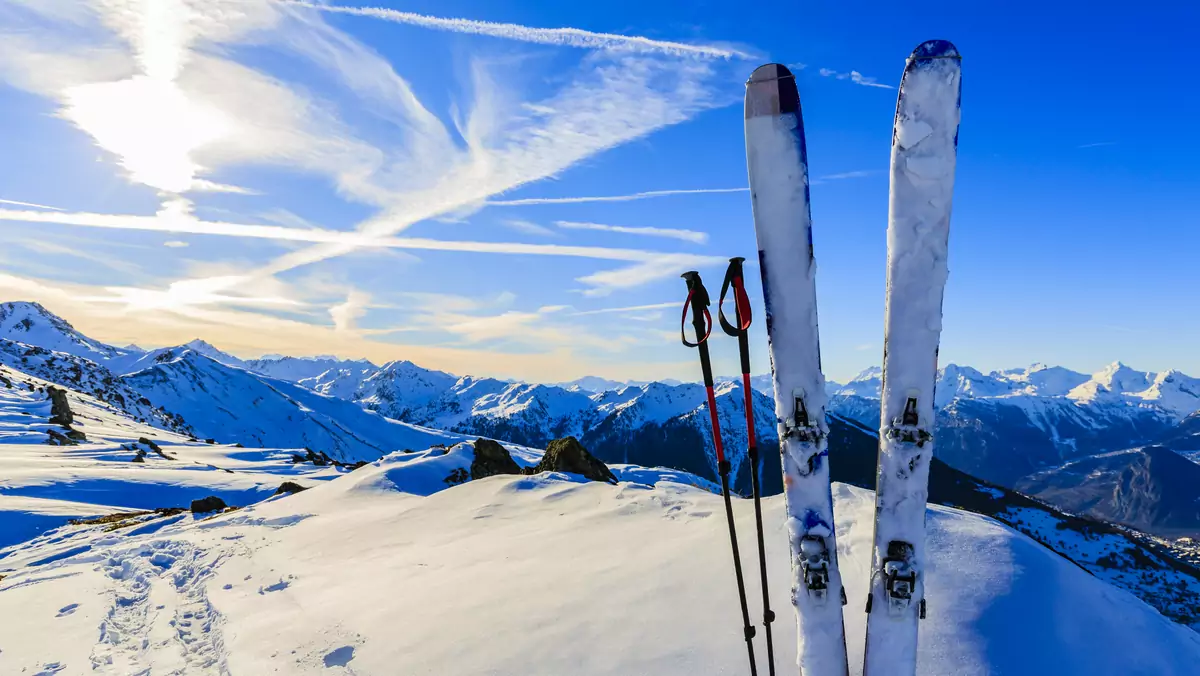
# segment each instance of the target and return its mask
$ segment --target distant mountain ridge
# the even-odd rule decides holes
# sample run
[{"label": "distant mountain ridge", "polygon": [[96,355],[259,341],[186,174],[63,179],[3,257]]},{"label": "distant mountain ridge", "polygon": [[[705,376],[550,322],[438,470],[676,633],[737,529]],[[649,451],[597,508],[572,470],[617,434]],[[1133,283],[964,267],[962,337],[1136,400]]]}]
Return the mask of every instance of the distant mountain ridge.
[{"label": "distant mountain ridge", "polygon": [[[84,336],[38,304],[6,303],[0,336],[34,337],[71,354],[93,357],[116,374],[128,374],[178,362],[183,354],[201,355],[230,371],[221,376],[227,383],[214,389],[187,385],[199,402],[205,395],[225,403],[206,403],[201,408],[234,405],[213,393],[232,391],[227,384],[246,377],[233,371],[296,384],[307,390],[349,402],[394,420],[463,434],[491,436],[534,447],[565,434],[577,435],[606,460],[669,464],[648,455],[672,459],[673,465],[713,479],[715,462],[702,389],[694,383],[644,383],[633,385],[597,378],[582,378],[565,387],[456,375],[397,360],[377,367],[369,361],[282,357],[242,360],[198,339],[180,347],[142,351],[114,348]],[[1168,434],[1187,415],[1200,409],[1200,381],[1175,371],[1147,374],[1116,363],[1090,376],[1060,367],[1040,365],[985,374],[973,368],[950,364],[938,372],[937,456],[953,466],[995,483],[1011,486],[1023,477],[1090,455],[1146,445]],[[879,368],[873,366],[845,384],[828,383],[830,413],[873,429],[879,427]],[[717,402],[732,460],[740,472],[745,446],[740,379],[724,378],[719,382]],[[752,377],[756,424],[763,446],[776,442],[770,375]],[[189,402],[158,387],[149,398],[154,404],[185,408],[175,412],[185,419],[209,415],[185,410]],[[250,436],[283,446],[290,435],[281,428],[260,429]],[[177,370],[194,376],[219,370],[208,364],[204,370]],[[306,415],[297,397],[292,397],[296,420]],[[740,473],[735,484],[740,488],[748,487],[748,475]],[[210,425],[200,424],[196,433],[213,435]],[[128,379],[147,389],[149,380]],[[179,363],[194,364],[194,356]]]}]

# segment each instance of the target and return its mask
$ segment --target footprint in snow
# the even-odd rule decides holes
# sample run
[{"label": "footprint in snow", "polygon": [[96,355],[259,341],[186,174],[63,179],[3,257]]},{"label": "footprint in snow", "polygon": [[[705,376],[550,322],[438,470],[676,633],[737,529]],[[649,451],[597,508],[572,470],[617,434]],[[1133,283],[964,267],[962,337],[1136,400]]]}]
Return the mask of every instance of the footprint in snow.
[{"label": "footprint in snow", "polygon": [[56,662],[44,663],[41,671],[37,672],[33,676],[52,676],[66,669],[66,665],[64,663]]},{"label": "footprint in snow", "polygon": [[258,592],[261,596],[268,592],[280,591],[287,588],[290,584],[287,580],[280,580],[279,582],[265,587],[260,587]]},{"label": "footprint in snow", "polygon": [[354,657],[354,646],[346,645],[333,650],[326,654],[323,659],[325,668],[339,666],[345,667]]},{"label": "footprint in snow", "polygon": [[60,609],[56,617],[63,617],[72,614],[79,607],[79,603],[72,603]]}]

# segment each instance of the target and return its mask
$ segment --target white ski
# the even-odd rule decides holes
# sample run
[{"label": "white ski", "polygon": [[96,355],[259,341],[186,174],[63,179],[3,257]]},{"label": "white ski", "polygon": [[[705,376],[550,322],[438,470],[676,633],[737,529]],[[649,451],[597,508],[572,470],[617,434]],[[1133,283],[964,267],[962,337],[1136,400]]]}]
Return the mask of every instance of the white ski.
[{"label": "white ski", "polygon": [[948,41],[930,41],[918,46],[908,60],[899,91],[892,143],[884,351],[875,530],[870,583],[864,676],[914,676],[917,667],[918,619],[925,615],[925,523],[929,468],[933,456],[934,392],[942,317],[943,292],[948,273],[947,250],[959,122],[961,68],[958,50]]},{"label": "white ski", "polygon": [[848,673],[842,612],[845,597],[838,569],[827,448],[826,396],[820,362],[806,148],[798,94],[793,76],[783,65],[769,64],[756,69],[747,83],[745,106],[745,128],[749,179],[762,278],[784,478],[793,579],[792,593],[798,624],[798,663],[802,673],[817,676],[843,676]]}]

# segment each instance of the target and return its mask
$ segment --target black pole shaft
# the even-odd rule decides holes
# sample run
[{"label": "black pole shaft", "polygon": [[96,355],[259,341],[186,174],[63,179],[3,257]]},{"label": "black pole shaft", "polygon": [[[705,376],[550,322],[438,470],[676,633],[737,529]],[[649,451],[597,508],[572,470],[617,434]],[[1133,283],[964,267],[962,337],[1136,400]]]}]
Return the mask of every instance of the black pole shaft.
[{"label": "black pole shaft", "polygon": [[729,483],[730,464],[724,457],[718,418],[715,409],[714,385],[706,337],[711,326],[706,324],[704,314],[709,303],[709,298],[698,273],[690,272],[683,275],[687,282],[697,346],[706,390],[715,447],[718,458],[718,467],[726,513],[743,624],[744,635],[747,647],[751,676],[758,676],[753,644],[755,629],[750,620],[738,544]]},{"label": "black pole shaft", "polygon": [[765,630],[770,676],[775,676],[772,623],[775,617],[770,605],[767,565],[761,503],[760,468],[750,379],[751,373],[748,334],[748,323],[743,325],[742,300],[745,296],[741,258],[731,259],[730,274],[735,293],[735,317],[745,400],[745,410],[748,445],[747,454],[751,468],[752,497],[754,504],[763,607],[763,621]]}]

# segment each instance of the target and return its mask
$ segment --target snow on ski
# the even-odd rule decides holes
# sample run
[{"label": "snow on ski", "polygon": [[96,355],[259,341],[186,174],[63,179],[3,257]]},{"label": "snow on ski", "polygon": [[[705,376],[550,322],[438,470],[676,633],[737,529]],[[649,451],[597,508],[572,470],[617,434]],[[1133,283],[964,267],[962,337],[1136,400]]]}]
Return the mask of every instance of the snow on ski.
[{"label": "snow on ski", "polygon": [[798,93],[793,75],[783,65],[769,64],[756,69],[747,83],[745,118],[747,160],[755,229],[758,244],[782,458],[792,567],[792,600],[796,610],[798,630],[798,663],[802,673],[817,676],[838,676],[848,673],[842,610],[844,594],[838,569],[828,459],[824,379],[820,365],[806,148]]},{"label": "snow on ski", "polygon": [[876,517],[869,597],[864,676],[911,676],[916,673],[918,618],[924,616],[925,519],[930,461],[933,455],[934,390],[942,316],[943,291],[948,274],[947,253],[960,107],[961,64],[958,50],[948,41],[934,40],[919,45],[908,60],[899,91],[892,143],[883,373],[881,404],[881,423],[876,492]]}]

